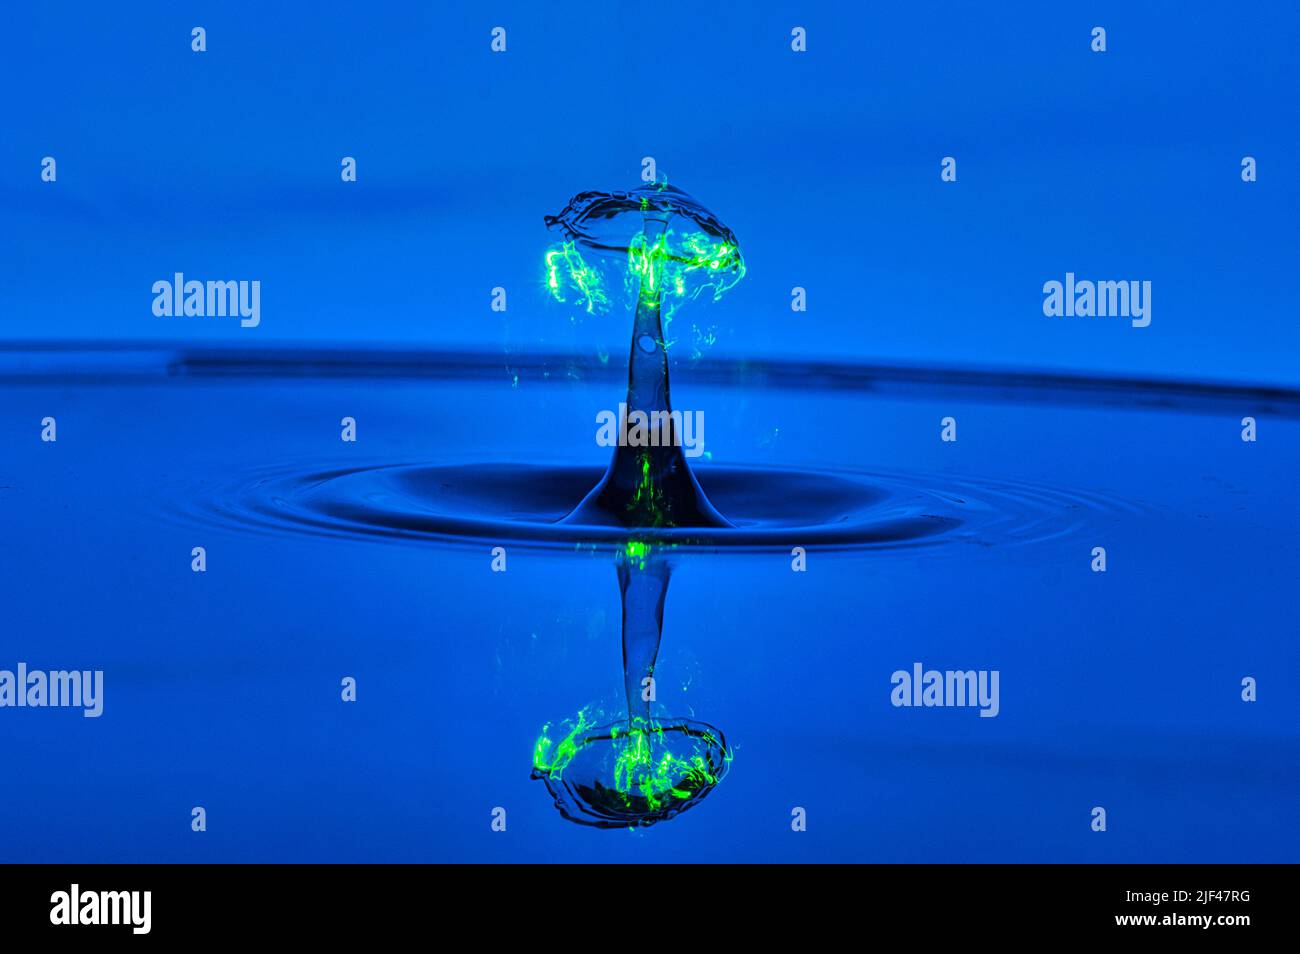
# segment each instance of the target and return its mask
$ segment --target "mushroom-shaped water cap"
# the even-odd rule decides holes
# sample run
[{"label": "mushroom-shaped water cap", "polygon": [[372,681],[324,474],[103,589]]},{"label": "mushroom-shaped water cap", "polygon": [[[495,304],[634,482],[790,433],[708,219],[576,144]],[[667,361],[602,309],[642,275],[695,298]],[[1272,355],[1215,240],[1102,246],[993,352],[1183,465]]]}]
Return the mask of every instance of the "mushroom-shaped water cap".
[{"label": "mushroom-shaped water cap", "polygon": [[[579,193],[558,215],[544,217],[548,228],[562,232],[565,240],[547,252],[547,283],[554,297],[564,302],[566,289],[576,290],[578,302],[591,311],[603,310],[609,301],[603,289],[614,276],[607,273],[620,262],[625,269],[620,277],[630,294],[641,299],[695,299],[707,288],[715,300],[744,277],[745,267],[735,233],[685,191],[661,182],[629,191]],[[582,252],[596,253],[597,263],[589,262]]]}]

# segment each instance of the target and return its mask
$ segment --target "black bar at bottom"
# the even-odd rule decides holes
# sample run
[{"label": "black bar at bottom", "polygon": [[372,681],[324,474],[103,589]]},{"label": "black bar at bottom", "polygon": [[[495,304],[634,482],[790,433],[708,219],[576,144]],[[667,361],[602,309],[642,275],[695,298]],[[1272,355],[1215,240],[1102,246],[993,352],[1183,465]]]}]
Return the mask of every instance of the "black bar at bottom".
[{"label": "black bar at bottom", "polygon": [[[528,930],[563,921],[579,933],[591,928],[572,916],[631,918],[636,924],[652,910],[671,920],[674,895],[687,910],[705,889],[732,911],[716,912],[729,921],[771,924],[773,919],[817,918],[820,926],[842,920],[857,932],[923,927],[927,937],[953,935],[1014,938],[1106,933],[1185,938],[1194,933],[1230,942],[1244,931],[1283,929],[1291,916],[1281,911],[1294,880],[1294,867],[1249,865],[1005,866],[837,866],[827,871],[759,866],[714,868],[650,867],[607,873],[473,866],[431,871],[436,866],[162,865],[10,865],[1,874],[0,917],[7,939],[34,933],[92,943],[114,937],[213,940],[286,937],[339,940],[383,937],[436,924],[476,923],[494,932],[513,921]],[[506,916],[501,923],[480,921],[474,911],[485,906]]]}]

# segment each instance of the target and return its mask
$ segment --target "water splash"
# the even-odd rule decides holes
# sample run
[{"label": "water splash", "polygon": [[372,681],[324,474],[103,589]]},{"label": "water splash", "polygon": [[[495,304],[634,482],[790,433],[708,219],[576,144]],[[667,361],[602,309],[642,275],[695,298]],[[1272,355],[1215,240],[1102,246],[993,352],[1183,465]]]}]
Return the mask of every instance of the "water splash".
[{"label": "water splash", "polygon": [[621,286],[633,302],[646,295],[666,305],[670,313],[683,301],[699,298],[706,290],[715,301],[744,277],[745,267],[736,236],[717,216],[684,191],[661,182],[625,192],[585,192],[575,196],[561,212],[544,220],[548,228],[562,232],[566,239],[548,250],[546,257],[548,290],[561,302],[576,294],[576,302],[591,313],[606,313],[611,305],[606,289]]},{"label": "water splash", "polygon": [[[625,416],[613,458],[604,476],[563,522],[632,528],[727,527],[732,525],[711,505],[687,463],[671,408],[667,341],[663,330],[678,305],[707,291],[715,301],[744,277],[745,267],[735,234],[704,206],[681,190],[661,182],[628,192],[586,192],[574,197],[558,215],[545,217],[548,228],[561,230],[566,239],[546,252],[547,284],[557,301],[574,294],[579,304],[594,313],[608,307],[609,270],[621,270],[622,285],[634,303]],[[628,424],[638,416],[665,421],[666,440],[645,448],[628,439]]]}]

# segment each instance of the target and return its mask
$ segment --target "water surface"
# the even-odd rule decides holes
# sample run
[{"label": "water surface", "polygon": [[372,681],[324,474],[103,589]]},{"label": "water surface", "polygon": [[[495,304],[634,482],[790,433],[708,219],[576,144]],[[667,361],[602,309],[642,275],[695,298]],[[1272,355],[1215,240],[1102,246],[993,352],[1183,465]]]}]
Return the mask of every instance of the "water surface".
[{"label": "water surface", "polygon": [[[683,541],[667,595],[656,677],[672,714],[721,728],[733,757],[724,780],[690,811],[637,833],[569,824],[529,774],[538,729],[587,705],[624,705],[620,597],[612,539],[580,540],[537,530],[608,458],[593,442],[594,414],[617,395],[619,370],[538,356],[507,368],[499,357],[143,349],[136,352],[4,351],[0,522],[5,530],[3,663],[105,669],[105,713],[98,721],[60,710],[6,710],[0,732],[12,784],[0,789],[0,856],[7,860],[907,860],[1251,861],[1296,859],[1300,766],[1292,589],[1300,557],[1291,483],[1300,461],[1300,398],[1286,390],[956,369],[704,362],[674,384],[711,422],[700,485],[770,539]],[[930,667],[1001,670],[1001,713],[893,708],[889,675],[918,661]],[[1240,702],[1241,677],[1259,678],[1260,702]],[[193,805],[208,808],[209,832],[188,830]],[[1240,441],[1241,417],[1259,418],[1259,441]],[[1109,831],[1088,830],[1092,806],[1107,807]],[[58,418],[58,443],[41,443],[39,421]],[[207,548],[208,572],[190,572],[191,547]],[[358,702],[340,702],[340,679],[358,679]],[[958,442],[939,441],[942,417],[958,419]],[[358,443],[339,440],[342,417],[357,418]],[[507,548],[508,571],[492,573],[492,546]],[[1097,545],[1109,553],[1105,575],[1088,569]],[[790,831],[792,808],[807,809],[808,831]],[[791,571],[792,547],[806,548],[807,572]],[[493,808],[507,809],[507,832],[491,832]]]}]

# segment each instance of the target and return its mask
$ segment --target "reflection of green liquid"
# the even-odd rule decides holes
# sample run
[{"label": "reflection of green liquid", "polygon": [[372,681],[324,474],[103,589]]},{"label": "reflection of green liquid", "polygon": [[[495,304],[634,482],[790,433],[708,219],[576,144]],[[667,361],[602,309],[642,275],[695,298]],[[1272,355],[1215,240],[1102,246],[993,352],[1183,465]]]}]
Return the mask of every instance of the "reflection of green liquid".
[{"label": "reflection of green liquid", "polygon": [[[575,198],[560,215],[546,219],[549,226],[561,228],[569,239],[546,254],[546,283],[552,295],[563,302],[570,294],[592,314],[609,305],[601,268],[623,268],[623,284],[634,300],[626,406],[629,418],[638,411],[648,415],[670,412],[668,349],[663,327],[681,301],[698,298],[705,290],[716,300],[743,277],[745,269],[734,234],[690,196],[663,183],[626,193],[585,193]],[[731,525],[713,508],[692,473],[673,422],[666,445],[634,447],[623,437],[602,480],[566,518],[566,522],[647,529],[673,527],[726,527]],[[582,249],[594,254],[589,262]]]},{"label": "reflection of green liquid", "polygon": [[658,720],[651,714],[651,690],[662,631],[663,607],[672,566],[664,555],[641,543],[633,542],[619,555],[618,570],[623,606],[622,624],[624,680],[628,709],[623,717],[610,721],[586,708],[559,733],[546,726],[534,749],[533,777],[544,779],[561,813],[572,821],[600,827],[645,827],[670,818],[699,802],[721,779],[732,759],[721,732],[705,724],[682,719]]}]

